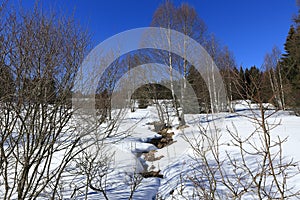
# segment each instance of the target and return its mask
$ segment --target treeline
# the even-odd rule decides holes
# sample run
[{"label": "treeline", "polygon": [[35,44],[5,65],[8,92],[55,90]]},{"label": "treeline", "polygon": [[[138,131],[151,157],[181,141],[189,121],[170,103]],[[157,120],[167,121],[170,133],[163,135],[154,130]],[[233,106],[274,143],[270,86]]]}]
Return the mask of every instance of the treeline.
[{"label": "treeline", "polygon": [[[159,76],[157,80],[161,79],[165,82],[160,85],[167,85],[170,89],[170,93],[164,88],[159,88],[159,90],[171,96],[175,106],[177,100],[182,107],[182,102],[187,102],[190,98],[187,93],[188,85],[191,85],[194,89],[198,99],[200,110],[204,110],[208,111],[211,109],[209,105],[210,97],[204,81],[195,68],[187,60],[186,56],[182,57],[166,51],[155,49],[143,49],[141,45],[141,49],[121,56],[115,60],[106,71],[97,90],[97,96],[101,97],[107,94],[111,95],[115,88],[115,84],[119,78],[128,73],[138,66],[149,63],[158,63],[168,67],[166,71],[155,69],[148,69],[149,74],[145,74],[145,80],[150,80],[149,76]],[[176,6],[171,1],[166,1],[158,7],[153,16],[150,26],[155,27],[169,28],[178,31],[195,40],[205,48],[220,69],[230,69],[236,67],[233,55],[229,48],[220,44],[218,40],[213,34],[208,32],[206,25],[202,19],[198,15],[195,9],[186,3]],[[146,37],[145,43],[149,42],[155,45],[159,41],[150,34]],[[178,116],[178,119],[182,119],[182,124],[184,124],[184,108],[181,113],[177,112]],[[183,44],[177,48],[182,48],[185,55],[189,54]],[[132,83],[126,85],[133,86],[127,90],[134,90],[134,81],[132,78]],[[106,106],[99,104],[96,107],[101,108]],[[181,75],[181,78],[176,77],[176,73]],[[144,87],[145,91],[150,90]],[[161,96],[156,93],[155,96]],[[170,36],[166,35],[167,39]],[[158,91],[158,88],[153,88]],[[142,77],[143,75],[138,75]]]},{"label": "treeline", "polygon": [[[169,1],[167,1],[158,7],[153,16],[151,26],[157,27],[170,28],[178,31],[194,39],[204,47],[216,64],[220,72],[225,85],[228,99],[227,104],[228,110],[233,110],[231,106],[233,100],[248,99],[254,102],[263,103],[271,103],[278,109],[294,109],[298,114],[300,105],[300,38],[300,14],[294,19],[286,40],[284,54],[275,46],[271,52],[266,54],[263,65],[247,67],[243,66],[237,66],[232,52],[226,46],[222,46],[214,34],[208,32],[204,22],[198,15],[195,9],[187,4],[176,6]],[[206,83],[203,78],[195,68],[187,59],[171,53],[163,51],[146,49],[146,50],[132,52],[119,58],[110,66],[105,75],[106,79],[100,84],[97,91],[99,96],[110,96],[114,89],[116,80],[137,66],[147,63],[161,63],[168,67],[170,72],[175,70],[181,74],[182,80],[174,79],[174,74],[170,73],[164,74],[166,76],[161,85],[169,85],[169,87],[158,87],[157,83],[153,85],[146,85],[140,88],[133,98],[153,98],[153,96],[161,98],[162,94],[167,94],[166,97],[171,98],[175,101],[183,102],[189,99],[185,92],[187,83],[191,85],[197,97],[200,112],[211,112],[211,97]],[[175,95],[175,91],[181,91],[180,95]],[[151,36],[149,42],[155,42]],[[163,74],[160,72],[152,72],[155,74]],[[185,51],[184,46],[180,47]],[[184,116],[180,116],[181,120]]]},{"label": "treeline", "polygon": [[[87,47],[88,39],[84,31],[82,33],[74,31],[70,25],[64,27],[63,24],[73,24],[68,22],[55,21],[55,16],[45,17],[40,14],[34,13],[29,15],[19,16],[12,16],[8,18],[1,18],[0,51],[1,49],[0,68],[0,97],[2,102],[17,102],[22,105],[30,101],[53,104],[58,103],[63,104],[70,103],[74,78]],[[262,67],[253,66],[249,68],[237,66],[233,54],[228,47],[221,45],[213,34],[208,32],[205,22],[199,16],[195,9],[187,4],[176,6],[169,1],[167,1],[155,10],[150,26],[169,28],[176,30],[194,39],[202,45],[210,55],[218,67],[226,87],[229,109],[232,101],[240,99],[249,99],[255,102],[269,102],[279,109],[291,109],[298,110],[300,106],[300,15],[294,18],[294,24],[290,27],[285,44],[285,53],[283,54],[276,48],[266,55]],[[160,98],[164,94],[176,101],[186,101],[189,97],[185,96],[185,85],[190,84],[196,94],[200,111],[209,111],[211,98],[206,83],[193,65],[184,58],[163,51],[151,50],[145,50],[130,53],[117,58],[111,65],[103,76],[99,83],[96,96],[97,108],[110,107],[109,102],[116,83],[125,73],[137,66],[147,63],[161,63],[182,74],[183,80],[174,80],[170,74],[169,82],[161,85],[171,85],[171,92],[163,87],[156,86],[151,88],[159,93],[149,93]],[[180,95],[176,96],[173,90],[182,91]]]},{"label": "treeline", "polygon": [[[267,69],[267,70],[254,66],[247,68],[240,67],[240,68],[235,67],[231,69],[221,69],[220,71],[224,81],[228,98],[228,109],[231,109],[230,105],[232,101],[245,99],[250,100],[255,103],[270,103],[278,109],[295,109],[299,106],[298,101],[295,97],[299,94],[300,90],[296,90],[296,88],[292,88],[292,86],[287,78],[285,73],[281,72],[279,64],[275,69]],[[208,88],[198,71],[191,67],[187,77],[198,99],[199,109],[202,112],[210,112],[210,100]],[[155,84],[150,84],[144,85],[135,91],[132,97],[134,99],[172,99],[171,90],[163,86],[171,83],[157,83]],[[180,88],[180,83],[178,80],[173,82],[175,88]]]},{"label": "treeline", "polygon": [[[299,115],[300,103],[300,10],[298,16],[293,19],[294,24],[290,28],[284,46],[285,52],[282,54],[278,47],[274,47],[271,52],[266,54],[265,56],[263,65],[259,68],[254,66],[244,69],[241,67],[240,69],[234,68],[225,73],[221,68],[221,70],[227,89],[228,94],[234,99],[249,99],[255,102],[261,102],[272,103],[276,108],[285,110],[286,109],[292,109]],[[233,78],[232,82],[229,78]],[[234,85],[233,89],[230,85]]]}]

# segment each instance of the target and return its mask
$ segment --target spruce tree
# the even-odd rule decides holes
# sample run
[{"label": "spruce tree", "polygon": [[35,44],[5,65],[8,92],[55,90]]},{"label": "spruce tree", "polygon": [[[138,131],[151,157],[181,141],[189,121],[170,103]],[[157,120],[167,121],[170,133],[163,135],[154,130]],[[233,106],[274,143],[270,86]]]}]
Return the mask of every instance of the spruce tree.
[{"label": "spruce tree", "polygon": [[298,15],[294,20],[294,25],[291,26],[287,36],[286,41],[284,45],[285,54],[283,54],[281,60],[280,64],[282,68],[283,74],[285,78],[285,84],[288,89],[289,87],[288,94],[288,106],[296,110],[299,110],[300,106],[300,10]]}]

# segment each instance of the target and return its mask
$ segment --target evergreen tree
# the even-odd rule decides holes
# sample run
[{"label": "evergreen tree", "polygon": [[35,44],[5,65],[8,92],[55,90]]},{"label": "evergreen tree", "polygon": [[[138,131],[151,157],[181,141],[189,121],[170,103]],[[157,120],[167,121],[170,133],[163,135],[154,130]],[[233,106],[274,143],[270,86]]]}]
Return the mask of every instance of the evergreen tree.
[{"label": "evergreen tree", "polygon": [[237,88],[237,92],[238,91],[241,98],[242,99],[247,99],[246,82],[245,73],[243,68],[244,67],[240,66],[239,75],[237,78],[237,80],[235,84]]},{"label": "evergreen tree", "polygon": [[187,79],[194,91],[197,97],[199,105],[199,111],[202,112],[208,112],[210,108],[210,98],[208,88],[203,78],[200,73],[196,70],[194,66],[191,66],[189,69],[187,77]]},{"label": "evergreen tree", "polygon": [[300,10],[298,15],[294,20],[295,24],[290,27],[286,41],[284,45],[285,52],[282,56],[281,60],[280,65],[282,69],[285,80],[284,81],[286,88],[289,88],[287,96],[287,105],[293,108],[298,110],[300,107]]},{"label": "evergreen tree", "polygon": [[[237,100],[244,99],[244,79],[244,72],[242,67],[241,66],[239,70],[236,66],[227,73],[230,73],[231,89],[232,101]],[[225,82],[227,88],[228,88],[228,84],[229,83]]]}]

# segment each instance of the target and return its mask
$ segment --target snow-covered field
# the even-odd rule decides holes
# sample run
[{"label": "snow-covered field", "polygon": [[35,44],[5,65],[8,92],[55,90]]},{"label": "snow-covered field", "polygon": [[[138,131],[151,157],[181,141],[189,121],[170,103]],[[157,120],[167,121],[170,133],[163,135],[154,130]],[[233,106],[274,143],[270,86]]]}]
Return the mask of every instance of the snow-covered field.
[{"label": "snow-covered field", "polygon": [[[210,187],[209,180],[216,180],[215,198],[222,199],[232,199],[231,193],[223,182],[232,183],[231,187],[245,199],[256,199],[255,189],[246,186],[252,181],[251,176],[239,167],[245,163],[253,174],[258,173],[263,161],[261,156],[255,153],[254,148],[260,149],[262,136],[258,125],[249,117],[260,117],[258,110],[249,110],[247,105],[239,102],[235,106],[237,113],[222,113],[217,116],[213,116],[203,114],[193,115],[186,115],[186,120],[188,127],[181,129],[176,129],[178,122],[174,119],[173,128],[167,132],[174,132],[173,138],[176,142],[159,150],[147,141],[159,135],[153,131],[154,127],[150,123],[158,120],[155,107],[151,106],[146,109],[138,109],[135,113],[128,112],[122,122],[119,131],[131,130],[130,136],[108,146],[109,152],[114,153],[112,160],[112,169],[106,178],[106,192],[109,199],[128,199],[135,183],[138,183],[133,194],[133,199],[195,199],[204,198],[205,194],[198,192]],[[299,128],[300,118],[292,115],[287,111],[278,111],[267,119],[270,128],[274,127],[271,131],[271,141],[275,143],[281,139],[287,138],[286,142],[282,144],[281,161],[289,161],[292,157],[294,162],[300,161],[300,154],[297,150],[300,140]],[[291,179],[286,179],[286,185],[295,191],[300,189],[300,177],[297,173],[298,167],[293,165],[287,171],[287,175],[292,175]],[[233,144],[233,135],[238,136],[245,142],[245,149],[250,152],[242,159],[239,148]],[[146,170],[159,171],[163,178],[140,178],[138,174]],[[88,199],[100,199],[104,198],[101,192],[90,189],[87,194]],[[155,149],[155,157],[162,157],[154,161],[145,161],[143,153],[151,151]],[[271,179],[266,179],[263,187],[272,188],[276,194],[276,190]],[[211,144],[217,145],[218,158],[208,150]],[[211,169],[218,169],[207,174],[208,169],[201,156],[204,151],[207,163]],[[274,163],[281,162],[277,153],[274,157]],[[77,199],[85,199],[85,194],[77,195]],[[275,147],[270,150],[275,152],[280,151]],[[217,161],[223,162],[219,168]],[[266,114],[274,112],[274,110],[269,110]],[[192,145],[196,147],[196,151],[192,149]],[[202,137],[205,132],[208,137]],[[253,105],[252,109],[258,108]],[[247,192],[242,189],[247,188]]]},{"label": "snow-covered field", "polygon": [[[102,188],[109,199],[228,199],[259,199],[256,185],[260,185],[261,200],[279,196],[278,185],[286,190],[285,195],[287,196],[300,190],[300,179],[299,166],[300,154],[297,150],[300,143],[300,137],[299,130],[300,118],[293,115],[288,111],[276,111],[267,104],[263,105],[269,108],[265,113],[267,123],[265,128],[269,130],[267,135],[262,132],[261,115],[257,105],[243,101],[234,103],[235,113],[224,112],[217,114],[186,114],[185,119],[187,123],[186,127],[177,128],[179,124],[173,112],[171,115],[172,129],[168,129],[168,133],[174,133],[173,137],[174,143],[160,149],[148,142],[153,138],[162,137],[154,131],[153,122],[158,121],[156,106],[150,106],[146,109],[138,109],[134,112],[127,111],[120,122],[118,130],[122,139],[118,140],[108,137],[98,153],[94,146],[87,149],[84,155],[79,155],[76,160],[68,165],[60,183],[61,199],[105,199]],[[265,136],[269,137],[272,164],[264,155]],[[142,178],[141,173],[150,171],[154,172],[163,177],[154,177]],[[41,193],[40,198],[48,198],[47,193]],[[146,158],[147,152],[151,152],[152,159]],[[88,177],[93,185],[86,186]],[[89,163],[85,159],[92,159],[94,155],[96,159]],[[87,175],[84,171],[89,171],[89,178]],[[62,159],[58,155],[55,160]],[[97,137],[95,134],[87,137]],[[271,164],[274,171],[270,168]],[[283,141],[282,145],[278,144]]]}]

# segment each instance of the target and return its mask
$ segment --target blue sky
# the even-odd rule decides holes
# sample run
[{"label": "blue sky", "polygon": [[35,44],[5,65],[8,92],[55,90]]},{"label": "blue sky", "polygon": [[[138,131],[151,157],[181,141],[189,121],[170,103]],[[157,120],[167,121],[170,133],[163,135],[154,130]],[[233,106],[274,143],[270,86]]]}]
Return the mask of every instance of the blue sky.
[{"label": "blue sky", "polygon": [[[184,1],[178,0],[173,0],[175,5],[179,5],[184,2],[188,3],[195,8],[199,15],[205,22],[208,28],[209,32],[213,32],[222,44],[228,46],[235,56],[237,64],[245,67],[249,67],[253,65],[260,67],[263,61],[264,55],[271,50],[275,44],[282,49],[290,26],[292,23],[292,16],[297,13],[296,0],[196,0],[188,0]],[[161,0],[83,0],[47,1],[42,2],[46,7],[50,7],[60,12],[72,13],[75,9],[75,18],[78,20],[91,31],[94,44],[95,46],[104,40],[118,33],[129,29],[149,26],[155,9],[163,2]],[[31,7],[35,1],[23,0],[24,7]]]}]

